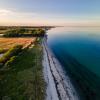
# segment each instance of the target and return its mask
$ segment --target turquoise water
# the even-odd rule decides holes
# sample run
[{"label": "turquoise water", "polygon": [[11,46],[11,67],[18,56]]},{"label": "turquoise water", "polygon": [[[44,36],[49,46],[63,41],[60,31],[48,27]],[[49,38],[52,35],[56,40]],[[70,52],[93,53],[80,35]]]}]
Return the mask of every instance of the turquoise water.
[{"label": "turquoise water", "polygon": [[48,44],[55,55],[61,63],[66,72],[68,72],[73,84],[78,92],[80,96],[81,99],[88,100],[100,100],[100,33],[99,28],[89,28],[83,27],[85,28],[73,27],[64,27],[62,28],[55,28],[49,31],[48,34]]}]

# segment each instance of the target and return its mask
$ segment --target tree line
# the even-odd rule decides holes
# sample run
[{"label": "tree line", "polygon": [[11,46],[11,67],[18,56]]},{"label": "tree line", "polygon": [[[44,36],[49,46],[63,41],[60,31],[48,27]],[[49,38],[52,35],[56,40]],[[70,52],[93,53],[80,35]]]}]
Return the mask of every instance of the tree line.
[{"label": "tree line", "polygon": [[43,37],[45,35],[46,31],[47,30],[41,29],[31,29],[33,30],[29,29],[19,28],[21,29],[16,29],[7,31],[3,36],[4,37],[33,37],[31,36],[36,37]]}]

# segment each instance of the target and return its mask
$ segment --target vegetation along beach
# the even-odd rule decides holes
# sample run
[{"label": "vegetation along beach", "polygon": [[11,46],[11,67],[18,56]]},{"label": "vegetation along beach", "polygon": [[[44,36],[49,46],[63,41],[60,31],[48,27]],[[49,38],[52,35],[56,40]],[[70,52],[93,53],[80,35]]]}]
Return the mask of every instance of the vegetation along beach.
[{"label": "vegetation along beach", "polygon": [[100,100],[100,0],[0,0],[0,100]]}]

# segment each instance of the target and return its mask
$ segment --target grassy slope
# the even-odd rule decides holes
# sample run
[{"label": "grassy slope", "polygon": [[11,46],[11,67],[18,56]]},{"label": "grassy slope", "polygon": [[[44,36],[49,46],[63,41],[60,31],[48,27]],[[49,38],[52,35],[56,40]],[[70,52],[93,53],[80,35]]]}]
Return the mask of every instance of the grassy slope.
[{"label": "grassy slope", "polygon": [[25,51],[18,57],[17,58],[12,65],[9,66],[9,70],[5,72],[5,70],[2,75],[3,75],[2,79],[0,83],[0,96],[2,97],[9,98],[11,100],[30,100],[28,99],[33,100],[44,100],[45,91],[44,86],[45,88],[45,83],[43,79],[42,64],[42,47],[40,46],[36,46],[30,49]]}]

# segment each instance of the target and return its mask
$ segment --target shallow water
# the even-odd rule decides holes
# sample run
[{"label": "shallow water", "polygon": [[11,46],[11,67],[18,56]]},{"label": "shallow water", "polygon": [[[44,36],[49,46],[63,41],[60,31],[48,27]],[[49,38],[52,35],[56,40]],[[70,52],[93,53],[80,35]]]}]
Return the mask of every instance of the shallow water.
[{"label": "shallow water", "polygon": [[60,28],[55,28],[48,31],[48,44],[52,50],[55,55],[64,67],[65,71],[68,72],[73,84],[78,92],[81,98],[81,99],[88,100],[100,100],[100,63],[100,31],[99,27],[62,27],[58,27]]}]

